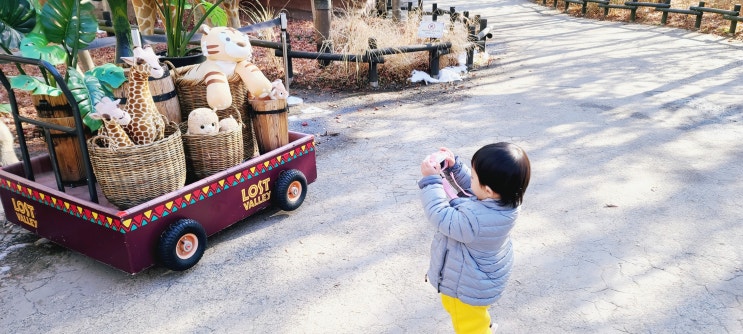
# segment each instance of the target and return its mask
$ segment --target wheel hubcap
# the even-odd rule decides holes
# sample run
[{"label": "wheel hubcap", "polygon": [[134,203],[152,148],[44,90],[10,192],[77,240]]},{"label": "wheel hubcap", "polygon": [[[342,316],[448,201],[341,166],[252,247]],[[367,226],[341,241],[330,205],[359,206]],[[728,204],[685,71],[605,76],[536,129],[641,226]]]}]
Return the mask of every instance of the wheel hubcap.
[{"label": "wheel hubcap", "polygon": [[195,234],[189,233],[182,236],[178,241],[176,249],[176,253],[179,258],[183,259],[187,259],[193,256],[198,248],[198,239]]},{"label": "wheel hubcap", "polygon": [[291,183],[289,188],[287,192],[287,196],[289,200],[294,201],[298,199],[300,197],[302,188],[301,183],[297,181],[295,181]]}]

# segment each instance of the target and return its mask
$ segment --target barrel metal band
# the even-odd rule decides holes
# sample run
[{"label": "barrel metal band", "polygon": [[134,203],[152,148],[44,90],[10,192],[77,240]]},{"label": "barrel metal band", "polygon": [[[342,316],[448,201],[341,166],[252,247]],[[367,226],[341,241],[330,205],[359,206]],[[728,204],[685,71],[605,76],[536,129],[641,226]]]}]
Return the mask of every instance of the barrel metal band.
[{"label": "barrel metal band", "polygon": [[37,110],[39,117],[46,118],[51,118],[55,116],[55,111],[65,111],[69,114],[71,114],[71,106],[68,104],[55,105],[51,105],[47,100],[41,100],[37,106],[35,106]]},{"label": "barrel metal band", "polygon": [[267,115],[280,114],[284,113],[288,111],[287,108],[265,111],[256,111],[252,108],[248,108],[248,113],[250,114],[251,118],[255,118],[257,114],[258,115]]}]

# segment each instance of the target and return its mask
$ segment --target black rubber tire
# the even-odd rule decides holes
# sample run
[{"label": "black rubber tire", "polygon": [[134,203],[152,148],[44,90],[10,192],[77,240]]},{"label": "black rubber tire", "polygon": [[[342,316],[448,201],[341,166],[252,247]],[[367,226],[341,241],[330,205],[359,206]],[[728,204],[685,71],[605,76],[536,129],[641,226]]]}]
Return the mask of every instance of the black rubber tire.
[{"label": "black rubber tire", "polygon": [[273,204],[285,211],[292,211],[300,207],[307,193],[307,179],[301,171],[294,169],[284,171],[279,177],[275,184],[273,195]]},{"label": "black rubber tire", "polygon": [[161,235],[158,247],[158,254],[161,265],[173,271],[183,271],[188,269],[195,265],[202,257],[206,247],[207,234],[201,224],[194,220],[190,219],[180,219],[168,227]]}]

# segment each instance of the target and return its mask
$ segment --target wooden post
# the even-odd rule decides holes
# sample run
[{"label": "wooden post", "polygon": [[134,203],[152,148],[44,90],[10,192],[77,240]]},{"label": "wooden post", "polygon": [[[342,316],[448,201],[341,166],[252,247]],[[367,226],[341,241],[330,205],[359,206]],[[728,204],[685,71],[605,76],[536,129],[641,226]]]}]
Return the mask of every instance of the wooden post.
[{"label": "wooden post", "polygon": [[[699,11],[699,13],[696,18],[695,25],[695,29],[700,29],[703,13],[702,11]],[[699,7],[705,7],[705,2],[701,1],[698,6]]]},{"label": "wooden post", "polygon": [[80,50],[82,51],[78,51],[78,69],[83,73],[95,67],[95,65],[89,50]]},{"label": "wooden post", "polygon": [[[638,6],[632,6],[631,5],[632,9],[630,9],[630,22],[635,22],[636,16],[636,12],[638,8]],[[632,2],[637,2],[637,0],[632,0]]]},{"label": "wooden post", "polygon": [[[477,43],[476,39],[475,30],[475,24],[469,20],[469,10],[462,13],[464,17],[464,22],[466,22],[466,28],[468,32],[468,41],[471,43]],[[474,54],[476,46],[473,46],[467,50],[466,55],[466,66],[469,71],[474,67]]]},{"label": "wooden post", "polygon": [[398,21],[402,20],[402,11],[401,9],[400,0],[391,0],[391,7],[392,16],[393,20]]},{"label": "wooden post", "polygon": [[[315,39],[318,52],[327,53],[332,53],[332,45],[329,39],[332,13],[332,0],[313,0],[312,3],[313,19],[315,30]],[[321,66],[328,66],[331,62],[328,60],[317,60]]]},{"label": "wooden post", "polygon": [[[439,59],[438,50],[429,50],[429,74],[433,77],[437,77],[439,73]],[[438,10],[437,5],[435,2],[432,6],[432,21],[437,22]],[[429,40],[433,43],[432,39]]]},{"label": "wooden post", "polygon": [[[735,34],[735,32],[737,28],[737,20],[733,19],[731,22],[729,32],[731,34]],[[733,11],[736,12],[736,19],[738,14],[739,15],[741,9],[741,5],[739,4],[735,4],[737,5],[734,5]]]},{"label": "wooden post", "polygon": [[[369,64],[368,81],[372,88],[378,88],[378,80],[377,63],[370,60]],[[377,49],[377,42],[375,38],[372,37],[368,39],[369,50]]]},{"label": "wooden post", "polygon": [[[661,21],[662,26],[667,24],[668,11],[663,11]],[[665,3],[670,5],[671,0],[664,0],[664,4]]]}]

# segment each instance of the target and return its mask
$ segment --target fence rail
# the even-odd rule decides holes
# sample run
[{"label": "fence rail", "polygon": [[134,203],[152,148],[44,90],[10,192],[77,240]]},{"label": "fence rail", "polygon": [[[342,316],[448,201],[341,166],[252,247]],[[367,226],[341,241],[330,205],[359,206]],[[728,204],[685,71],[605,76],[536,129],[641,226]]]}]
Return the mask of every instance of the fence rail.
[{"label": "fence rail", "polygon": [[[700,29],[704,13],[717,14],[722,15],[723,19],[731,21],[728,33],[735,34],[737,27],[737,22],[743,21],[743,17],[740,17],[741,5],[737,4],[730,10],[718,8],[706,7],[703,1],[696,6],[691,6],[687,9],[671,7],[671,0],[662,0],[658,2],[643,2],[636,0],[626,1],[622,3],[611,2],[610,0],[554,0],[551,7],[557,8],[560,1],[564,2],[564,12],[568,12],[570,4],[576,4],[581,5],[581,15],[585,17],[589,3],[596,3],[598,7],[603,9],[603,16],[606,17],[611,9],[630,10],[629,22],[635,22],[636,18],[637,9],[641,7],[647,7],[652,8],[656,11],[662,12],[661,21],[661,25],[667,25],[668,13],[694,16],[696,17],[694,29]],[[542,5],[547,5],[547,0],[542,0]]]}]

